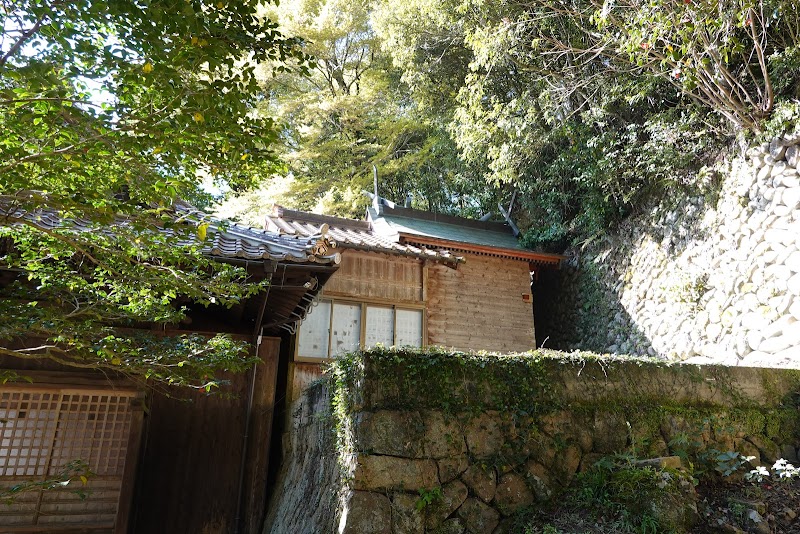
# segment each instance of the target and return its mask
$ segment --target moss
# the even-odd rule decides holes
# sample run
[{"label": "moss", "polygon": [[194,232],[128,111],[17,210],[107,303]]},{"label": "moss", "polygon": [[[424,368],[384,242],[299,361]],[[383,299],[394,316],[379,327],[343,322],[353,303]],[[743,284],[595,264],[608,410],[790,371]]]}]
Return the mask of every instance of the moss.
[{"label": "moss", "polygon": [[351,415],[364,410],[436,410],[461,422],[466,427],[478,414],[497,412],[499,428],[505,441],[495,457],[484,461],[503,469],[543,455],[542,445],[552,450],[582,443],[586,453],[592,442],[581,435],[612,427],[623,437],[612,442],[594,441],[595,445],[646,457],[667,452],[693,462],[704,449],[732,450],[734,441],[744,436],[766,436],[779,444],[796,441],[800,428],[796,403],[780,405],[779,399],[800,374],[765,373],[762,378],[768,401],[760,407],[744,395],[730,368],[677,365],[645,358],[627,358],[581,352],[567,353],[543,350],[522,354],[465,353],[442,349],[417,350],[379,349],[349,354],[337,360],[328,371],[338,447],[344,457],[353,452]]}]

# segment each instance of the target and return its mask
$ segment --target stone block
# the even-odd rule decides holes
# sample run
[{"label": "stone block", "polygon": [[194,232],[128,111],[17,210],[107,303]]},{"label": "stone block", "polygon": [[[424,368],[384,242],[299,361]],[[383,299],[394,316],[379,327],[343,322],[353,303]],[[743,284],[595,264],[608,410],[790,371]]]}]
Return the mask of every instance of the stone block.
[{"label": "stone block", "polygon": [[788,166],[796,168],[798,167],[798,161],[800,154],[800,147],[795,145],[787,148],[785,155],[785,159]]},{"label": "stone block", "polygon": [[357,438],[356,443],[358,450],[372,454],[398,456],[412,458],[423,457],[423,437],[425,428],[421,414],[414,411],[402,411],[380,410],[375,412],[361,412],[356,417]]},{"label": "stone block", "polygon": [[769,144],[769,152],[770,156],[776,160],[776,165],[783,162],[777,161],[783,159],[786,152],[786,146],[782,142],[782,140],[776,138],[772,140]]},{"label": "stone block", "polygon": [[800,298],[794,297],[792,303],[789,307],[788,312],[791,316],[800,321]]},{"label": "stone block", "polygon": [[428,489],[440,486],[439,484],[436,461],[424,459],[409,459],[390,456],[370,455],[360,455],[357,459],[357,464],[353,482],[356,489],[363,490],[397,490],[416,491],[420,489]]},{"label": "stone block", "polygon": [[795,187],[791,188],[786,188],[783,193],[781,197],[781,203],[792,211],[800,206],[800,187]]},{"label": "stone block", "polygon": [[528,485],[524,476],[515,472],[511,472],[502,476],[498,482],[495,495],[495,505],[502,514],[508,516],[532,504],[536,500],[536,496]]},{"label": "stone block", "polygon": [[797,448],[790,444],[786,444],[781,447],[781,458],[785,459],[794,465],[797,465],[798,459],[798,455]]},{"label": "stone block", "polygon": [[577,472],[579,468],[582,456],[581,449],[574,445],[570,445],[561,450],[556,453],[554,462],[550,469],[558,483],[564,487],[568,486]]},{"label": "stone block", "polygon": [[778,367],[797,368],[800,363],[800,345],[794,345],[774,354],[774,366]]},{"label": "stone block", "polygon": [[778,178],[780,185],[789,188],[795,188],[800,187],[800,178],[796,169],[787,168],[787,170]]},{"label": "stone block", "polygon": [[545,465],[551,465],[555,458],[556,445],[554,439],[541,432],[535,427],[529,427],[526,435],[523,436],[523,444],[521,452],[524,456],[529,456],[535,458],[541,463]]},{"label": "stone block", "polygon": [[754,467],[761,466],[767,464],[761,458],[760,452],[756,446],[746,439],[736,439],[734,442],[734,450],[744,456],[751,456],[755,458],[749,463]]},{"label": "stone block", "polygon": [[392,534],[392,515],[391,504],[388,498],[382,494],[364,491],[354,491],[341,517],[339,530],[340,534]]},{"label": "stone block", "polygon": [[[777,161],[772,168],[771,172],[771,176],[774,177],[781,175],[785,170],[787,166],[785,161]],[[776,160],[778,159],[780,158],[776,158]]]},{"label": "stone block", "polygon": [[487,503],[491,502],[495,495],[497,483],[497,479],[494,467],[488,466],[482,466],[477,464],[473,464],[461,475],[461,479],[477,497]]},{"label": "stone block", "polygon": [[459,456],[463,456],[467,451],[463,428],[459,421],[438,411],[423,412],[425,423],[424,439],[426,456],[433,458],[443,458]]},{"label": "stone block", "polygon": [[769,229],[764,232],[764,239],[769,243],[773,245],[782,245],[786,246],[795,242],[796,236],[788,230],[772,228]]},{"label": "stone block", "polygon": [[678,469],[682,468],[682,462],[680,457],[676,456],[667,456],[663,457],[633,461],[633,465],[639,467],[652,467],[661,468]]},{"label": "stone block", "polygon": [[795,323],[797,322],[792,316],[785,316],[776,320],[763,329],[764,338],[770,338],[784,334],[793,332],[797,329]]},{"label": "stone block", "polygon": [[784,261],[783,265],[790,270],[795,273],[800,272],[800,251],[797,250],[790,253],[789,255]]},{"label": "stone block", "polygon": [[436,529],[432,531],[432,534],[465,534],[467,531],[463,521],[460,518],[456,517],[447,520],[441,525]]},{"label": "stone block", "polygon": [[782,218],[790,215],[794,208],[794,207],[776,203],[771,207],[771,212],[775,215]]},{"label": "stone block", "polygon": [[424,534],[425,530],[425,521],[424,512],[417,505],[419,498],[418,494],[397,493],[392,496],[392,534]]},{"label": "stone block", "polygon": [[458,517],[462,519],[467,531],[471,534],[492,534],[499,523],[500,515],[496,510],[478,499],[470,497],[466,500],[457,513]]},{"label": "stone block", "polygon": [[544,415],[539,418],[539,427],[542,432],[548,436],[553,437],[558,436],[571,435],[573,430],[573,418],[572,414],[565,410]]},{"label": "stone block", "polygon": [[771,174],[771,165],[766,165],[761,167],[757,174],[756,179],[758,183],[764,183],[770,178]]},{"label": "stone block", "polygon": [[[526,463],[525,468],[528,486],[532,489],[536,500],[542,502],[549,500],[554,489],[553,474],[544,466],[532,460]],[[564,487],[569,484],[563,484]],[[559,479],[559,483],[563,482]]]},{"label": "stone block", "polygon": [[770,439],[762,435],[750,435],[745,439],[755,446],[759,452],[762,460],[768,463],[774,463],[781,455],[781,449]]},{"label": "stone block", "polygon": [[598,453],[611,454],[618,452],[624,449],[627,443],[628,429],[625,419],[621,414],[607,412],[605,413],[596,413],[593,426],[594,430],[594,444],[593,451]]},{"label": "stone block", "polygon": [[436,529],[462,505],[468,496],[468,488],[459,480],[455,480],[443,486],[442,487],[442,499],[431,504],[425,509],[425,521],[427,529]]},{"label": "stone block", "polygon": [[800,345],[800,327],[794,327],[795,329],[790,331],[786,331],[780,335],[768,338],[761,342],[758,349],[759,351],[774,354],[778,353],[786,349]]},{"label": "stone block", "polygon": [[505,432],[502,427],[501,420],[497,412],[487,412],[474,417],[467,425],[465,429],[465,434],[467,446],[470,454],[477,459],[484,459],[489,458],[497,454],[501,449],[506,440]]},{"label": "stone block", "polygon": [[437,460],[438,470],[440,482],[444,484],[457,478],[468,469],[469,465],[468,458],[464,455],[460,455],[453,458],[445,458]]},{"label": "stone block", "polygon": [[658,532],[692,533],[700,518],[697,508],[698,495],[693,484],[688,475],[678,475],[674,474],[670,476],[677,476],[676,487],[669,491],[660,493],[659,497],[649,505],[650,510],[659,527]]}]

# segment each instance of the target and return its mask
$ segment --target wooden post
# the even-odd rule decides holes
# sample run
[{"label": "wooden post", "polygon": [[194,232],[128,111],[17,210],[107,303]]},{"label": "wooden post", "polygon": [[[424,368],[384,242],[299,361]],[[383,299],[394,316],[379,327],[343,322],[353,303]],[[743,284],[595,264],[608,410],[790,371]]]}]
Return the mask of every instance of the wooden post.
[{"label": "wooden post", "polygon": [[250,420],[250,429],[248,438],[246,464],[243,482],[243,497],[241,517],[241,533],[246,534],[260,534],[266,511],[267,479],[269,464],[270,444],[274,414],[277,374],[280,349],[280,338],[264,337],[258,349],[258,356],[261,361],[255,368],[254,392]]},{"label": "wooden post", "polygon": [[115,523],[114,534],[124,534],[128,533],[139,454],[141,444],[144,416],[144,394],[137,398],[131,400],[132,418],[127,448],[127,452],[123,474],[122,483],[118,504],[118,510]]}]

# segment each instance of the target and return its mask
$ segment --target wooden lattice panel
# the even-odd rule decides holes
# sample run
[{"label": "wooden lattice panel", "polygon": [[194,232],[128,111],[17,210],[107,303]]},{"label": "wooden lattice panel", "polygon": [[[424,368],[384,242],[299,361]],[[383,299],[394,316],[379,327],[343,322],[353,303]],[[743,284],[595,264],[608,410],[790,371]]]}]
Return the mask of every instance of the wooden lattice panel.
[{"label": "wooden lattice panel", "polygon": [[6,488],[25,482],[53,479],[63,472],[69,463],[78,460],[86,462],[94,474],[85,485],[81,480],[74,480],[62,488],[40,491],[26,491],[18,495],[9,503],[0,503],[0,526],[53,526],[52,532],[57,532],[57,525],[88,525],[113,527],[117,512],[133,415],[132,400],[137,397],[137,392],[81,389],[15,388],[0,388],[0,487]]}]

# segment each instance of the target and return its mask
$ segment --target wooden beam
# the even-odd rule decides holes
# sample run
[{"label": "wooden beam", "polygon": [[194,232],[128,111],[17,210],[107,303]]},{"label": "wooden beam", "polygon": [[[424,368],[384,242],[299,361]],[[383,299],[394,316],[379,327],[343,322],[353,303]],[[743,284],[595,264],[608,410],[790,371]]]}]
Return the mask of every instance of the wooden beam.
[{"label": "wooden beam", "polygon": [[250,418],[247,448],[246,465],[243,482],[243,501],[241,505],[240,532],[244,534],[260,534],[266,511],[267,481],[271,437],[274,414],[280,346],[280,338],[264,337],[258,349],[258,356],[261,361],[254,369],[255,375],[253,401]]},{"label": "wooden beam", "polygon": [[515,224],[511,218],[511,207],[513,206],[514,198],[512,198],[511,204],[508,211],[504,209],[502,205],[498,203],[498,208],[501,213],[511,228],[513,232],[515,237],[519,236],[520,232],[519,228]]},{"label": "wooden beam", "polygon": [[138,459],[143,431],[144,413],[143,398],[132,400],[132,418],[121,488],[119,498],[117,515],[115,523],[114,534],[127,534],[131,516],[132,504],[138,467]]},{"label": "wooden beam", "polygon": [[411,243],[434,246],[447,249],[453,251],[473,252],[519,260],[532,261],[544,265],[550,265],[556,267],[560,265],[560,261],[566,258],[566,256],[525,250],[496,247],[426,237],[410,234],[400,233],[404,243]]}]

